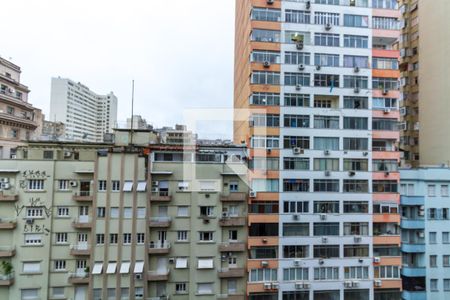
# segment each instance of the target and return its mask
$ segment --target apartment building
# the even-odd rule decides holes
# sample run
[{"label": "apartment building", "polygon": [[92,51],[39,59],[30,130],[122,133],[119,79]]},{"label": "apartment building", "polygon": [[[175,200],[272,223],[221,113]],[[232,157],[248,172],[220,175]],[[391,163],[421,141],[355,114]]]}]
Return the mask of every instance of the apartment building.
[{"label": "apartment building", "polygon": [[28,101],[29,88],[20,82],[21,71],[20,67],[7,60],[0,57],[0,159],[14,157],[16,148],[21,145],[27,140],[40,136],[42,117],[41,110],[33,107]]},{"label": "apartment building", "polygon": [[101,95],[92,91],[86,86],[66,78],[57,77],[59,78],[52,78],[51,93],[50,114],[49,119],[55,122],[61,122],[65,124],[65,131],[66,139],[90,142],[102,142],[104,134],[111,133],[117,122],[117,97],[111,92],[106,95]]},{"label": "apartment building", "polygon": [[17,151],[18,160],[0,160],[0,299],[72,299],[76,300],[95,299],[143,299],[162,300],[174,297],[178,299],[244,299],[246,284],[246,262],[247,218],[246,151],[236,146],[190,147],[155,145],[149,148],[149,132],[134,132],[133,146],[125,144],[127,132],[121,130],[118,144],[63,142],[31,142]]},{"label": "apartment building", "polygon": [[[398,299],[402,296],[399,218],[398,210],[400,199],[397,189],[399,178],[397,167],[400,157],[398,152],[399,134],[397,127],[399,118],[398,101],[400,94],[398,84],[399,77],[398,62],[399,52],[395,45],[398,38],[400,14],[396,0],[332,0],[296,1],[238,0],[236,6],[235,76],[234,106],[237,110],[234,125],[234,142],[248,144],[251,186],[249,216],[249,251],[247,292],[249,299]],[[249,120],[241,120],[242,110],[248,110]]]},{"label": "apartment building", "polygon": [[399,2],[402,15],[402,32],[400,36],[401,60],[400,68],[401,72],[402,97],[401,148],[404,153],[404,159],[405,167],[411,166],[449,164],[450,158],[448,141],[447,137],[450,124],[448,119],[447,84],[447,76],[450,65],[447,51],[450,40],[450,34],[447,29],[446,17],[450,12],[450,2],[443,0],[434,1],[418,0],[403,0]]},{"label": "apartment building", "polygon": [[400,169],[401,183],[400,188],[402,221],[401,219],[402,241],[401,249],[403,258],[402,277],[404,290],[401,298],[407,300],[444,299],[450,299],[450,274],[447,270],[450,266],[450,219],[449,215],[450,203],[449,198],[450,172],[449,168],[435,167],[414,169]]}]

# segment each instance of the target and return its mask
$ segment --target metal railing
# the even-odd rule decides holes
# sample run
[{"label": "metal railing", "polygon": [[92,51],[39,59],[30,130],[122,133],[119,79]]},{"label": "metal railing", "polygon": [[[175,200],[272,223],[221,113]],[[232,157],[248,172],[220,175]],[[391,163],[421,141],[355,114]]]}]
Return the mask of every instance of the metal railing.
[{"label": "metal railing", "polygon": [[149,244],[149,248],[154,249],[169,249],[171,245],[170,246],[170,242],[166,242],[156,241],[158,242],[151,241]]},{"label": "metal railing", "polygon": [[88,244],[71,244],[70,247],[71,250],[77,250],[79,251],[88,250],[90,249],[90,245]]}]

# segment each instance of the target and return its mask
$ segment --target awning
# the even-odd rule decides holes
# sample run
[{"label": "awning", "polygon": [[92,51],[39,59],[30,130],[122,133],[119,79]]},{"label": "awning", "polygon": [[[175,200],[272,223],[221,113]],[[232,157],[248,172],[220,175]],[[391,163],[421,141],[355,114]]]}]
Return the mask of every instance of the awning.
[{"label": "awning", "polygon": [[131,192],[133,188],[133,182],[131,181],[125,181],[123,187],[123,191],[127,192]]},{"label": "awning", "polygon": [[187,258],[178,258],[177,257],[176,262],[175,268],[187,268],[187,264],[188,262]]},{"label": "awning", "polygon": [[142,273],[143,271],[144,266],[144,262],[142,261],[137,261],[135,264],[133,273]]},{"label": "awning", "polygon": [[120,274],[128,274],[130,269],[130,262],[122,262],[120,269]]},{"label": "awning", "polygon": [[139,183],[138,181],[137,190],[139,192],[145,192],[146,190],[147,184],[148,183],[144,181],[140,181]]},{"label": "awning", "polygon": [[115,262],[110,262],[107,267],[106,274],[114,274],[116,271],[117,263]]},{"label": "awning", "polygon": [[102,273],[103,263],[103,262],[99,263],[95,263],[93,268],[92,270],[92,274],[100,274]]}]

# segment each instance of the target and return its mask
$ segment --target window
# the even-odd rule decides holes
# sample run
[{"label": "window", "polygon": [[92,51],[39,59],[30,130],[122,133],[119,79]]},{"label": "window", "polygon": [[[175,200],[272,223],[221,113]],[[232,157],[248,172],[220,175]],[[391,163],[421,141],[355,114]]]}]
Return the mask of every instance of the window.
[{"label": "window", "polygon": [[374,245],[373,248],[374,256],[400,256],[400,249],[398,246],[394,245]]},{"label": "window", "polygon": [[288,9],[285,12],[285,22],[290,23],[310,24],[311,20],[311,16],[309,11],[292,10]]},{"label": "window", "polygon": [[286,192],[309,192],[309,179],[283,179],[283,191]]},{"label": "window", "polygon": [[140,219],[144,219],[146,215],[146,211],[145,207],[138,207],[137,210],[137,218]]},{"label": "window", "polygon": [[369,273],[368,267],[358,266],[354,267],[344,267],[344,278],[347,279],[368,279]]},{"label": "window", "polygon": [[373,110],[374,109],[396,109],[398,108],[397,99],[393,98],[373,98],[372,103]]},{"label": "window", "polygon": [[123,191],[126,192],[131,192],[133,188],[133,182],[131,181],[125,181],[123,187]]},{"label": "window", "polygon": [[450,267],[450,255],[443,255],[443,267]]},{"label": "window", "polygon": [[277,281],[277,269],[263,268],[265,269],[251,269],[250,271],[249,278],[249,282],[260,282]]},{"label": "window", "polygon": [[54,152],[51,150],[44,150],[43,153],[43,159],[45,159],[52,160],[53,158]]},{"label": "window", "polygon": [[372,27],[376,29],[395,30],[399,30],[400,28],[401,23],[397,18],[389,17],[372,17]]},{"label": "window", "polygon": [[450,279],[444,279],[444,291],[450,291]]},{"label": "window", "polygon": [[253,179],[251,182],[252,191],[259,192],[278,192],[279,188],[279,183],[278,179]]},{"label": "window", "polygon": [[310,124],[309,115],[293,115],[288,114],[284,115],[284,127],[303,128],[309,128]]},{"label": "window", "polygon": [[397,214],[398,212],[398,204],[391,204],[387,203],[385,204],[374,204],[373,207],[373,213],[376,214],[380,213],[387,214]]},{"label": "window", "polygon": [[29,218],[43,218],[43,208],[41,207],[27,207],[26,210],[26,217]]},{"label": "window", "polygon": [[344,55],[344,67],[353,68],[357,67],[360,68],[368,68],[369,66],[369,58],[366,56],[358,56],[348,55]]},{"label": "window", "polygon": [[285,106],[294,107],[309,107],[310,105],[310,95],[300,94],[285,94],[284,97],[284,104]]},{"label": "window", "polygon": [[145,192],[147,188],[147,182],[143,181],[139,181],[137,184],[137,186],[136,191],[139,192]]},{"label": "window", "polygon": [[40,273],[41,271],[41,263],[39,262],[24,262],[23,265],[23,272],[26,273]]},{"label": "window", "polygon": [[212,206],[201,206],[200,209],[200,216],[203,217],[210,217],[214,216],[214,207]]},{"label": "window", "polygon": [[123,210],[123,218],[126,219],[131,219],[132,217],[133,212],[131,207],[124,207]]},{"label": "window", "polygon": [[339,150],[339,138],[337,137],[314,137],[314,149],[317,150]]},{"label": "window", "polygon": [[119,191],[120,191],[120,181],[116,180],[114,180],[111,182],[112,184],[111,190],[116,192]]},{"label": "window", "polygon": [[40,179],[32,179],[28,180],[28,190],[44,190],[44,180]]},{"label": "window", "polygon": [[271,127],[279,127],[280,124],[279,119],[280,121],[279,115],[269,114],[253,114],[250,118],[250,122],[252,122],[252,125],[256,127],[261,126],[266,127],[264,126]]},{"label": "window", "polygon": [[345,222],[344,225],[344,235],[348,236],[349,235],[368,236],[369,232],[368,225],[368,223],[362,222]]},{"label": "window", "polygon": [[143,287],[135,287],[135,289],[134,293],[136,298],[138,299],[143,298],[144,294],[144,292]]},{"label": "window", "polygon": [[197,268],[200,269],[213,269],[214,267],[213,258],[199,258]]},{"label": "window", "polygon": [[304,149],[309,149],[310,147],[310,138],[306,136],[284,136],[283,141],[283,145],[285,149],[298,147]]},{"label": "window", "polygon": [[368,26],[369,20],[368,16],[356,15],[352,15],[344,14],[344,26],[355,27],[363,27],[367,28]]},{"label": "window", "polygon": [[130,237],[132,237],[131,233],[124,233],[123,236],[123,243],[124,245],[128,245],[131,244],[132,238]]},{"label": "window", "polygon": [[213,283],[198,283],[197,286],[197,293],[200,294],[213,294]]},{"label": "window", "polygon": [[438,279],[430,279],[430,290],[433,291],[438,291]]},{"label": "window", "polygon": [[97,207],[97,217],[100,218],[104,218],[106,213],[106,208],[104,207]]},{"label": "window", "polygon": [[443,244],[447,244],[450,243],[450,232],[442,232],[442,242]]},{"label": "window", "polygon": [[261,62],[259,63],[267,62],[274,63],[272,64],[280,63],[280,54],[279,52],[267,51],[258,50],[254,50],[251,54],[251,61],[254,62]]},{"label": "window", "polygon": [[344,213],[368,213],[368,202],[362,201],[344,201]]},{"label": "window", "polygon": [[392,131],[396,131],[398,128],[397,124],[398,124],[397,120],[393,119],[389,119],[385,118],[381,119],[373,118],[372,121],[372,129],[375,130],[381,130]]},{"label": "window", "polygon": [[66,261],[64,260],[55,260],[54,263],[54,269],[55,271],[59,271],[66,270]]},{"label": "window", "polygon": [[229,188],[230,192],[238,192],[239,190],[239,185],[237,181],[231,181],[229,184]]},{"label": "window", "polygon": [[298,65],[302,64],[306,65],[310,65],[310,53],[302,52],[285,52],[285,64],[293,64]]},{"label": "window", "polygon": [[259,246],[255,247],[251,247],[249,253],[250,259],[264,259],[277,258],[278,256],[277,254],[278,248],[275,246],[266,247],[262,246]]},{"label": "window", "polygon": [[65,296],[65,288],[63,287],[53,287],[52,290],[52,297],[57,298],[64,298]]},{"label": "window", "polygon": [[189,215],[189,207],[187,206],[178,206],[177,209],[177,216],[180,217],[188,217]]},{"label": "window", "polygon": [[398,170],[398,164],[397,160],[373,160],[373,171],[392,172],[394,172]]},{"label": "window", "polygon": [[340,25],[339,18],[339,13],[318,12],[315,12],[314,17],[315,24],[326,25],[328,24],[338,26]]},{"label": "window", "polygon": [[286,258],[308,258],[309,256],[309,245],[295,245],[289,246],[291,245],[287,246],[283,246],[283,257]]},{"label": "window", "polygon": [[206,231],[200,231],[199,234],[199,240],[205,242],[210,242],[214,240],[214,232]]},{"label": "window", "polygon": [[110,244],[117,244],[118,242],[118,234],[114,233],[111,233],[110,236]]},{"label": "window", "polygon": [[260,8],[256,8],[256,7],[252,9],[252,20],[264,21],[268,21],[277,22],[281,20],[281,11],[276,9]]},{"label": "window", "polygon": [[340,86],[339,79],[339,75],[327,74],[314,74],[314,86],[319,87],[338,87]]},{"label": "window", "polygon": [[[344,108],[351,109],[368,109],[368,98],[366,97],[360,97],[348,96],[344,96]],[[345,81],[345,76],[344,78],[344,83]]]},{"label": "window", "polygon": [[366,159],[344,159],[344,171],[368,171],[368,160]]},{"label": "window", "polygon": [[113,218],[119,218],[119,208],[117,207],[111,207],[110,210],[110,217]]},{"label": "window", "polygon": [[396,70],[399,68],[398,64],[398,60],[393,58],[383,58],[375,57],[374,56],[372,65],[373,69],[381,69]]},{"label": "window", "polygon": [[339,180],[325,179],[314,179],[314,192],[339,192]]},{"label": "window", "polygon": [[136,236],[136,243],[139,244],[144,244],[145,240],[145,233],[137,233]]},{"label": "window", "polygon": [[368,77],[364,76],[358,76],[348,75],[344,75],[344,88],[354,88],[367,89],[368,87]]},{"label": "window", "polygon": [[250,225],[249,232],[249,236],[278,236],[278,223],[253,223]]},{"label": "window", "polygon": [[397,193],[398,191],[398,185],[397,181],[391,180],[373,180],[373,193]]},{"label": "window", "polygon": [[359,151],[369,150],[368,149],[368,139],[366,138],[344,138],[344,150]]},{"label": "window", "polygon": [[270,30],[254,29],[252,32],[251,36],[251,40],[253,41],[264,42],[273,42],[277,43],[280,42],[280,31]]},{"label": "window", "polygon": [[283,271],[283,280],[286,281],[294,281],[309,280],[308,268],[305,268],[295,267],[293,268],[284,268]]},{"label": "window", "polygon": [[398,4],[397,0],[373,0],[373,5],[372,3],[373,8],[388,9],[394,9],[394,10],[398,9]]},{"label": "window", "polygon": [[180,283],[175,283],[175,293],[178,294],[183,294],[187,293],[187,284],[184,282]]},{"label": "window", "polygon": [[25,245],[41,245],[42,243],[42,234],[24,234],[24,239]]},{"label": "window", "polygon": [[68,234],[66,233],[57,233],[55,234],[56,236],[56,243],[59,244],[63,244],[67,243],[68,239]]},{"label": "window", "polygon": [[331,213],[339,213],[339,201],[314,201],[314,213],[326,213],[324,214]]},{"label": "window", "polygon": [[314,280],[337,280],[339,277],[339,268],[337,267],[317,267],[319,268],[314,268]]},{"label": "window", "polygon": [[374,276],[375,278],[392,279],[396,279],[400,278],[400,267],[398,266],[375,266],[374,269]]},{"label": "window", "polygon": [[[316,66],[335,67],[339,67],[339,55],[337,54],[332,54],[316,53],[314,56],[314,63]],[[340,76],[336,75],[337,78]],[[339,84],[335,85],[338,86],[339,86]]]},{"label": "window", "polygon": [[373,77],[372,82],[373,89],[392,90],[398,90],[399,86],[398,84],[398,80],[395,78],[374,77]]},{"label": "window", "polygon": [[368,257],[369,255],[369,245],[344,245],[344,257]]},{"label": "window", "polygon": [[288,86],[294,86],[298,85],[305,86],[310,86],[310,74],[306,73],[295,73],[287,72],[285,73],[284,74],[284,84]]},{"label": "window", "polygon": [[107,190],[107,186],[106,182],[107,184],[106,180],[98,180],[98,191],[105,191]]},{"label": "window", "polygon": [[99,245],[103,245],[105,242],[105,235],[103,234],[96,234],[96,244]]},{"label": "window", "polygon": [[279,137],[277,136],[252,136],[251,140],[251,144],[253,148],[264,148],[266,149],[279,148]]},{"label": "window", "polygon": [[427,189],[428,193],[427,191],[428,196],[432,197],[436,196],[436,186],[434,185],[427,185]]},{"label": "window", "polygon": [[188,267],[188,258],[184,257],[177,257],[176,259],[175,268],[178,269],[184,269]]},{"label": "window", "polygon": [[21,300],[25,300],[40,299],[39,296],[39,289],[21,289]]},{"label": "window", "polygon": [[256,93],[256,92],[251,95],[250,100],[250,104],[259,105],[277,106],[280,105],[280,96],[279,94],[271,93]]},{"label": "window", "polygon": [[339,234],[339,223],[333,223],[335,222],[331,223],[314,223],[313,227],[314,229],[314,236],[338,236]]},{"label": "window", "polygon": [[366,180],[346,180],[344,179],[343,185],[343,189],[344,193],[367,193],[369,189],[368,188],[368,181]]},{"label": "window", "polygon": [[348,35],[344,35],[344,47],[357,48],[368,48],[368,37],[366,36]]},{"label": "window", "polygon": [[344,129],[363,130],[367,130],[368,128],[368,118],[360,117],[344,117]]},{"label": "window", "polygon": [[448,197],[449,195],[449,186],[447,185],[441,185],[441,192],[440,192],[442,197]]},{"label": "window", "polygon": [[67,207],[57,207],[57,216],[60,217],[69,217],[69,208]]},{"label": "window", "polygon": [[284,169],[287,170],[309,170],[309,158],[291,157],[284,157],[283,164]]},{"label": "window", "polygon": [[309,236],[309,223],[283,223],[283,236]]},{"label": "window", "polygon": [[437,219],[438,218],[436,208],[429,208],[428,211],[428,219],[433,220]]},{"label": "window", "polygon": [[314,41],[316,46],[326,46],[339,47],[340,45],[340,41],[339,34],[319,33],[315,33],[314,37]]},{"label": "window", "polygon": [[283,206],[284,208],[284,213],[308,213],[309,211],[309,202],[307,201],[285,201]]},{"label": "window", "polygon": [[315,2],[313,3],[320,4],[336,5],[339,5],[339,0],[315,0]]},{"label": "window", "polygon": [[279,168],[279,160],[278,158],[268,157],[253,157],[253,159],[249,161],[249,168],[253,170],[278,170]]},{"label": "window", "polygon": [[61,190],[68,190],[69,188],[69,180],[59,180],[58,183],[58,189]]},{"label": "window", "polygon": [[279,206],[278,202],[265,201],[263,202],[254,202],[249,205],[249,212],[252,213],[265,213],[270,214],[279,212]]},{"label": "window", "polygon": [[429,232],[429,243],[432,244],[436,244],[437,242],[437,236],[436,232]]}]

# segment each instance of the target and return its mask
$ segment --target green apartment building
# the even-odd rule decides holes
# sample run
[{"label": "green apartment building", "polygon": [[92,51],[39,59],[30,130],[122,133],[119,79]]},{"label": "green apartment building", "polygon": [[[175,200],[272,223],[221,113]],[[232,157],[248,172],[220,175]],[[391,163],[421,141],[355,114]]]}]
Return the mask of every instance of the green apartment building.
[{"label": "green apartment building", "polygon": [[17,151],[17,160],[0,160],[0,299],[159,299],[244,299],[246,286],[247,218],[246,149],[236,146],[205,146],[149,145],[153,135],[146,131],[135,132],[131,146],[128,131],[116,132],[116,144],[88,144],[31,142]]}]

